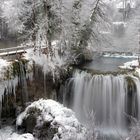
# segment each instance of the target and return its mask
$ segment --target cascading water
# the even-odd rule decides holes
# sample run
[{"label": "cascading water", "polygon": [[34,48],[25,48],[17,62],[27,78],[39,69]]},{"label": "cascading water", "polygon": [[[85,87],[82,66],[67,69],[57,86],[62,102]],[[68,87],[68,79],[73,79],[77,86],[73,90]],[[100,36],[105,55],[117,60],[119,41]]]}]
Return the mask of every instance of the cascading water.
[{"label": "cascading water", "polygon": [[26,75],[23,63],[19,61],[20,69],[20,82],[22,86],[22,97],[23,103],[29,102],[28,101],[28,93],[27,86]]},{"label": "cascading water", "polygon": [[[85,72],[76,72],[73,78],[68,82],[66,87],[64,100],[75,112],[80,121],[86,125],[90,126],[92,122],[90,122],[88,118],[92,111],[93,113],[94,111],[95,122],[98,130],[104,135],[116,135],[120,136],[120,135],[124,136],[127,135],[128,129],[130,125],[130,116],[136,117],[140,118],[140,100],[140,82],[138,78],[132,76],[128,78],[127,77],[126,75],[120,75],[116,76],[110,75],[96,75],[92,76],[92,75]],[[132,80],[127,80],[130,79]]]}]

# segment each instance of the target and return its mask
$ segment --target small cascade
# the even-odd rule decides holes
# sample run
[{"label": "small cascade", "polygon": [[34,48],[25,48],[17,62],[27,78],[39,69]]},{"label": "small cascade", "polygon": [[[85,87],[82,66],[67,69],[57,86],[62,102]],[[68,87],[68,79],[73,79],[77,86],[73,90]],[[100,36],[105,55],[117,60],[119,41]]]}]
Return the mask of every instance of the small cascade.
[{"label": "small cascade", "polygon": [[64,98],[64,104],[72,108],[81,122],[89,127],[92,126],[91,123],[92,122],[88,120],[90,114],[95,114],[91,116],[95,118],[95,122],[98,130],[106,135],[111,134],[122,135],[126,135],[130,126],[131,122],[131,116],[140,119],[140,82],[138,78],[132,76],[120,75],[116,76],[110,75],[96,75],[92,76],[92,75],[85,72],[76,72],[73,78],[66,84]]},{"label": "small cascade", "polygon": [[20,81],[20,85],[22,89],[21,92],[22,92],[21,97],[22,95],[22,100],[23,104],[27,103],[28,101],[28,94],[27,85],[26,74],[26,70],[25,65],[22,65],[24,64],[20,61],[19,60],[19,64],[20,68],[19,66],[20,70],[20,74],[19,77]]}]

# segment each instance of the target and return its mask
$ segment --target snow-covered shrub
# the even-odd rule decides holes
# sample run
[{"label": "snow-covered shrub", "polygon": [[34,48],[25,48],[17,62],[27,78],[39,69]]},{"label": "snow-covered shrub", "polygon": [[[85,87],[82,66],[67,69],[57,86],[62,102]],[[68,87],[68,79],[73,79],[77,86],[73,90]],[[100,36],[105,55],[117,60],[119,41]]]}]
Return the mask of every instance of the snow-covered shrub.
[{"label": "snow-covered shrub", "polygon": [[28,124],[28,122],[26,122],[28,118],[33,118],[30,116],[34,116],[35,120],[36,118],[36,123],[33,129],[33,135],[40,140],[46,140],[44,139],[51,140],[94,140],[96,139],[92,133],[79,123],[75,116],[74,112],[71,110],[56,102],[52,100],[48,100],[40,99],[41,100],[37,101],[34,102],[26,108],[24,112],[18,116],[17,121],[17,127],[24,125],[26,130],[26,125],[24,124]]}]

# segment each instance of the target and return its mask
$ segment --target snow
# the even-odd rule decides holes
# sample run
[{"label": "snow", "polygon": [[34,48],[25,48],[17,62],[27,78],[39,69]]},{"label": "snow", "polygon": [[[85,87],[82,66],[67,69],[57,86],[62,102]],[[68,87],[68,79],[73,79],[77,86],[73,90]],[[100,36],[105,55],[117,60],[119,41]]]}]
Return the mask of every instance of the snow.
[{"label": "snow", "polygon": [[18,51],[13,51],[0,53],[0,56],[10,55],[20,53],[24,53],[26,51],[22,50],[16,50]]},{"label": "snow", "polygon": [[115,21],[117,22],[113,22],[111,23],[115,26],[118,26],[123,25],[125,28],[127,25],[127,23],[125,22],[119,21]]},{"label": "snow", "polygon": [[132,60],[134,61],[130,61],[125,63],[124,64],[123,66],[119,66],[119,68],[123,69],[127,69],[132,70],[137,67],[139,66],[139,64],[138,60]]},{"label": "snow", "polygon": [[5,60],[0,58],[0,71],[4,68],[9,66],[10,63]]},{"label": "snow", "polygon": [[140,76],[140,68],[136,68],[135,72],[135,76],[136,74],[139,78]]},{"label": "snow", "polygon": [[0,79],[4,79],[4,75],[6,71],[6,70],[10,65],[11,63],[5,60],[0,58]]},{"label": "snow", "polygon": [[4,128],[0,129],[0,140],[7,140],[12,134],[14,130],[11,126],[5,126],[7,127],[2,127]]},{"label": "snow", "polygon": [[109,53],[105,53],[104,55],[103,53],[103,57],[117,58],[138,58],[138,56],[136,55],[128,55],[124,53],[121,54],[117,53],[112,53],[114,54]]},{"label": "snow", "polygon": [[123,69],[134,70],[134,75],[140,77],[140,69],[138,59],[136,60],[131,61],[124,63],[124,65],[123,66],[119,66],[119,68]]},{"label": "snow", "polygon": [[28,134],[30,133],[20,135],[16,133],[13,133],[10,138],[6,139],[9,140],[35,140],[32,134]]},{"label": "snow", "polygon": [[47,73],[47,72],[54,71],[56,66],[61,67],[61,64],[62,66],[64,62],[63,61],[60,57],[57,56],[55,59],[51,60],[51,58],[45,54],[39,54],[41,53],[37,51],[35,52],[32,50],[34,49],[30,49],[26,51],[28,52],[25,54],[24,55],[26,59],[31,61],[32,60],[37,64],[43,67],[43,71]]},{"label": "snow", "polygon": [[[119,8],[117,9],[121,8],[125,8],[124,2],[123,1],[119,2],[121,1],[117,2],[116,3],[116,8]],[[130,2],[126,2],[126,4],[130,4],[131,5],[131,8],[135,8],[136,7],[136,3],[133,1],[131,1],[131,4]]]},{"label": "snow", "polygon": [[[24,53],[24,58],[30,61],[34,61],[35,63],[36,64],[42,67],[42,69],[44,73],[45,74],[49,73],[50,71],[53,76],[58,76],[59,74],[59,69],[63,68],[64,66],[64,69],[67,64],[66,63],[66,59],[64,57],[60,57],[58,53],[58,48],[56,46],[58,45],[55,45],[59,42],[57,41],[53,41],[52,44],[52,49],[54,54],[55,55],[51,57],[50,54],[47,54],[43,53],[43,50],[36,50],[35,52],[33,48],[29,49],[27,49],[25,55]],[[41,48],[44,49],[46,48]]]},{"label": "snow", "polygon": [[0,140],[34,140],[34,138],[32,134],[26,133],[28,134],[24,134],[20,135],[22,134],[17,134],[12,126],[6,126],[7,127],[3,127],[1,130],[0,128]]},{"label": "snow", "polygon": [[75,116],[74,112],[71,110],[58,103],[57,102],[52,100],[47,100],[41,99],[38,101],[33,102],[30,106],[28,106],[24,112],[18,116],[17,121],[17,126],[20,126],[22,123],[23,119],[27,117],[29,115],[28,113],[31,108],[35,108],[40,110],[41,112],[37,119],[37,125],[40,125],[40,123],[48,121],[50,121],[51,125],[54,126],[58,126],[58,133],[55,134],[53,138],[53,140],[64,140],[75,139],[76,137],[76,140],[84,140],[88,137],[89,133],[86,128],[85,128],[80,124]]}]

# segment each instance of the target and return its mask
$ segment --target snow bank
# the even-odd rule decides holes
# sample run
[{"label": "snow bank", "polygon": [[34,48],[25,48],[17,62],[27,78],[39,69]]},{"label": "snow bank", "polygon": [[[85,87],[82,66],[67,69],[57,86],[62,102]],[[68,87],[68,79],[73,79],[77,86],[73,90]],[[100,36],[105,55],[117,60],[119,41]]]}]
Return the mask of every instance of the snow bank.
[{"label": "snow bank", "polygon": [[134,70],[135,70],[135,71],[134,75],[140,77],[140,71],[139,64],[138,60],[134,60],[129,62],[124,63],[124,65],[123,66],[119,66],[119,68],[123,69]]},{"label": "snow bank", "polygon": [[76,118],[74,113],[72,110],[68,109],[62,105],[52,100],[45,100],[41,99],[38,101],[33,102],[30,106],[29,105],[26,109],[22,114],[18,116],[17,121],[17,126],[21,126],[24,119],[26,119],[29,115],[30,114],[29,112],[33,109],[40,110],[35,112],[39,112],[39,114],[37,117],[37,122],[36,126],[40,126],[42,124],[46,122],[50,122],[50,127],[54,128],[53,127],[57,128],[58,132],[54,135],[52,140],[84,140],[88,138],[88,140],[92,139],[93,140],[95,139],[93,137],[89,138],[91,134],[88,130],[81,125]]},{"label": "snow bank", "polygon": [[123,66],[119,66],[119,68],[124,69],[128,69],[132,70],[137,67],[139,66],[139,64],[138,60],[134,60],[129,62],[124,63],[124,65]]}]

